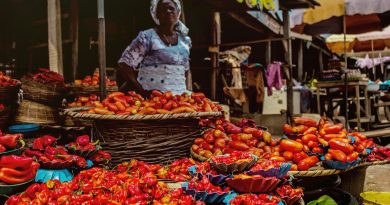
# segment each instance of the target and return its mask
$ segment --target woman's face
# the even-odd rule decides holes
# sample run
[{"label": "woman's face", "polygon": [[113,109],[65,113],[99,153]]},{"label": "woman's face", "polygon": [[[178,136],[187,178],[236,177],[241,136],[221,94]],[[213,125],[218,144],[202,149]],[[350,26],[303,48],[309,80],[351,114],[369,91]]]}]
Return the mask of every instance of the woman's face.
[{"label": "woman's face", "polygon": [[160,25],[175,25],[178,19],[178,10],[175,4],[175,3],[170,0],[160,0],[157,7],[157,18],[159,19],[160,23]]}]

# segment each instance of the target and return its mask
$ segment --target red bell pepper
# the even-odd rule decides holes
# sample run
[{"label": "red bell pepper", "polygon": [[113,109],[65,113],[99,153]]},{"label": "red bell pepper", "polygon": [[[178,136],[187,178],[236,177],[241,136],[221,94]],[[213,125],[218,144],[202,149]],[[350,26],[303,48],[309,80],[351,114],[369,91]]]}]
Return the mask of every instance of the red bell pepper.
[{"label": "red bell pepper", "polygon": [[37,170],[39,168],[39,164],[34,162],[31,165],[30,163],[30,168],[26,169],[29,171],[25,174],[27,175],[21,176],[15,175],[15,172],[13,172],[6,168],[4,169],[5,168],[0,169],[0,181],[2,181],[8,184],[18,184],[26,182],[34,178]]},{"label": "red bell pepper", "polygon": [[21,157],[13,155],[8,155],[10,156],[2,156],[0,159],[0,167],[15,169],[17,168],[22,169],[26,169],[31,166],[32,161],[33,163],[33,158],[29,157]]},{"label": "red bell pepper", "polygon": [[78,137],[77,136],[76,142],[77,144],[84,147],[85,146],[89,144],[90,143],[90,139],[88,135],[82,135]]},{"label": "red bell pepper", "polygon": [[19,140],[22,139],[23,135],[24,134],[6,134],[8,135],[1,136],[0,139],[0,144],[1,144],[6,147],[10,149],[15,149],[18,145]]},{"label": "red bell pepper", "polygon": [[55,143],[57,139],[54,137],[50,135],[45,135],[41,137],[42,139],[42,144],[44,147],[51,146]]}]

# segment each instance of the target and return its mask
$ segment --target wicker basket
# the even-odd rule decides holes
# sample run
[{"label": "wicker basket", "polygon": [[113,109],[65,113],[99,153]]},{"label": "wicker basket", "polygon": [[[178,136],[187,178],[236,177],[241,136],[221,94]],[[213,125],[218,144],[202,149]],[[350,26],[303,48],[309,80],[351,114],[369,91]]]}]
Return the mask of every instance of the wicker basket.
[{"label": "wicker basket", "polygon": [[112,160],[114,164],[135,159],[141,160],[151,163],[168,163],[176,159],[189,156],[189,151],[194,139],[202,132],[199,126],[199,117],[214,116],[221,116],[223,113],[191,113],[169,114],[147,115],[132,115],[128,116],[112,115],[100,115],[76,112],[77,109],[66,109],[64,113],[75,118],[79,118],[94,119],[95,123],[94,130],[94,136],[99,139],[104,150],[110,151],[113,157]]},{"label": "wicker basket", "polygon": [[[73,84],[71,84],[67,86],[69,89],[69,96],[76,97],[84,96],[88,96],[93,94],[98,95],[100,94],[100,91],[99,86],[87,86],[89,87],[81,86],[77,86]],[[118,91],[118,87],[116,86],[107,86],[106,90],[108,94],[114,92]]]},{"label": "wicker basket", "polygon": [[30,100],[47,105],[56,107],[60,105],[63,98],[62,92],[64,91],[59,88],[53,87],[43,84],[24,78],[21,79],[22,82],[23,98],[29,100]]},{"label": "wicker basket", "polygon": [[17,99],[17,96],[19,92],[21,85],[20,81],[17,82],[19,83],[15,86],[10,86],[4,87],[0,86],[0,102],[4,102],[6,103],[14,101]]},{"label": "wicker basket", "polygon": [[18,109],[17,114],[15,121],[18,123],[25,123],[46,124],[55,124],[59,122],[58,114],[56,110],[48,106],[31,101],[27,100],[23,100]]},{"label": "wicker basket", "polygon": [[7,128],[10,122],[10,109],[8,108],[6,108],[0,111],[0,130],[8,130],[5,128]]}]

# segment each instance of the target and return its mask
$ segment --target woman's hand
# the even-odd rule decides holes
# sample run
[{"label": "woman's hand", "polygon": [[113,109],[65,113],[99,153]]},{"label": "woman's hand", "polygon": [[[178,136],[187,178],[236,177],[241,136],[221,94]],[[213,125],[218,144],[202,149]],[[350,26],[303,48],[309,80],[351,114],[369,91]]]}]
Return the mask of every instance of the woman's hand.
[{"label": "woman's hand", "polygon": [[138,74],[134,69],[123,63],[119,63],[119,67],[117,70],[117,75],[122,81],[122,85],[120,85],[120,91],[125,92],[130,91],[128,90],[134,91],[140,94],[144,97],[149,97],[151,92],[151,91],[144,90],[140,83],[139,83],[137,79]]}]

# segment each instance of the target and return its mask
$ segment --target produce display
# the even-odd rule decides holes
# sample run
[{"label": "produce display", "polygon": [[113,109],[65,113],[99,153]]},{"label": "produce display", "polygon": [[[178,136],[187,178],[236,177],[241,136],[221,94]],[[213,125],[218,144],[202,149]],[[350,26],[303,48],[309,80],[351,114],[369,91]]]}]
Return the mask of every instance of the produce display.
[{"label": "produce display", "polygon": [[93,106],[97,107],[101,106],[100,99],[101,98],[94,94],[91,95],[87,97],[82,96],[75,99],[75,101],[67,104],[68,107],[76,107],[89,106]]},{"label": "produce display", "polygon": [[96,103],[95,107],[90,109],[85,113],[107,115],[134,115],[136,114],[141,115],[164,114],[189,113],[196,112],[213,112],[223,110],[220,106],[216,105],[207,98],[201,93],[193,93],[190,95],[186,93],[174,96],[171,92],[162,93],[154,89],[149,99],[145,99],[140,95],[132,91],[128,92],[127,94],[120,92],[114,92],[108,95],[108,97],[101,102],[101,104]]},{"label": "produce display", "polygon": [[34,179],[36,172],[39,167],[38,163],[34,162],[33,158],[29,157],[21,157],[13,155],[9,155],[7,156],[1,156],[0,159],[0,184],[4,183],[10,185],[15,184],[19,184],[30,181],[30,180]]},{"label": "produce display", "polygon": [[16,86],[18,83],[19,82],[6,75],[2,72],[0,70],[0,87],[3,87]]},{"label": "produce display", "polygon": [[272,138],[270,133],[261,129],[257,128],[254,123],[245,119],[241,123],[234,124],[225,120],[216,120],[215,123],[209,122],[202,122],[200,124],[215,127],[204,132],[203,136],[200,138],[196,138],[192,147],[192,151],[201,156],[208,158],[222,154],[228,154],[237,151],[242,151],[250,153],[260,157],[265,153],[276,151],[272,145],[277,145],[278,140]]},{"label": "produce display", "polygon": [[7,205],[13,205],[23,201],[26,204],[141,204],[190,204],[204,204],[198,203],[191,197],[184,195],[181,189],[168,193],[170,192],[166,184],[158,181],[156,176],[151,172],[144,173],[115,170],[107,170],[100,168],[90,168],[92,169],[82,171],[70,182],[61,183],[55,179],[42,184],[34,184],[29,187],[25,193],[11,196],[6,202]]},{"label": "produce display", "polygon": [[[81,80],[75,80],[74,83],[77,86],[89,87],[94,86],[99,86],[100,78],[100,76],[99,71],[95,71],[92,76],[88,75]],[[106,77],[105,82],[107,87],[108,86],[115,86],[117,85],[116,81],[112,81]]]},{"label": "produce display", "polygon": [[1,104],[0,102],[0,112],[4,110],[5,108],[4,104]]},{"label": "produce display", "polygon": [[44,68],[39,68],[39,72],[35,74],[29,74],[24,77],[24,78],[43,84],[56,87],[61,88],[65,87],[64,81],[64,77],[58,73]]},{"label": "produce display", "polygon": [[77,137],[76,141],[72,142],[65,146],[56,145],[57,139],[50,135],[46,135],[34,139],[32,149],[26,149],[23,154],[23,155],[35,158],[41,165],[42,168],[51,169],[64,169],[69,167],[74,166],[81,168],[86,168],[88,165],[86,159],[90,159],[100,164],[105,164],[111,159],[111,155],[109,153],[99,150],[100,146],[95,143],[90,142],[90,138],[88,135],[84,135]]},{"label": "produce display", "polygon": [[264,194],[258,194],[260,195],[252,194],[244,194],[236,197],[231,201],[230,202],[231,205],[254,205],[252,204],[259,205],[278,205],[281,201],[281,199],[275,196]]},{"label": "produce display", "polygon": [[24,146],[23,135],[24,134],[4,134],[4,136],[1,130],[0,131],[0,154],[6,152],[14,150]]}]

